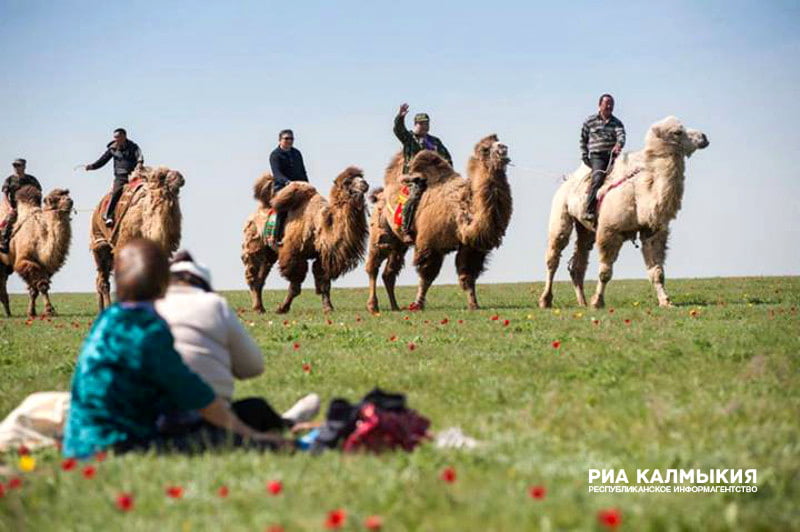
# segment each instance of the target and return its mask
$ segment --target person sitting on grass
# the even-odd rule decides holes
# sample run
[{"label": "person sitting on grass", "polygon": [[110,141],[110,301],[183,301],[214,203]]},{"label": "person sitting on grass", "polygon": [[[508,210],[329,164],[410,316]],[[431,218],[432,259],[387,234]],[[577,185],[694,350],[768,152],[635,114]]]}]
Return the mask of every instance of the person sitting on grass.
[{"label": "person sitting on grass", "polygon": [[[165,296],[156,302],[156,310],[168,324],[175,339],[175,347],[185,364],[213,388],[216,394],[231,403],[232,410],[243,422],[258,431],[281,430],[312,419],[319,411],[320,403],[319,397],[312,393],[301,399],[288,411],[280,415],[263,398],[255,397],[232,401],[235,379],[249,379],[264,373],[264,358],[260,350],[223,297],[212,291],[210,271],[204,265],[197,263],[187,251],[177,253],[170,267],[170,284]],[[180,431],[182,426],[203,422],[197,413],[175,412],[165,415],[160,424],[163,432]]]},{"label": "person sitting on grass", "polygon": [[[63,442],[63,454],[68,457],[87,458],[103,450],[122,452],[147,449],[193,451],[224,444],[275,449],[287,443],[281,436],[254,430],[239,419],[225,399],[216,395],[212,388],[186,366],[173,346],[173,337],[166,322],[156,313],[153,302],[164,294],[169,280],[169,264],[165,252],[151,240],[139,239],[129,243],[116,254],[114,266],[118,301],[97,318],[81,350],[73,376],[70,406]],[[169,410],[198,411],[208,426],[193,433],[172,437],[158,436],[156,421],[161,413]]]}]

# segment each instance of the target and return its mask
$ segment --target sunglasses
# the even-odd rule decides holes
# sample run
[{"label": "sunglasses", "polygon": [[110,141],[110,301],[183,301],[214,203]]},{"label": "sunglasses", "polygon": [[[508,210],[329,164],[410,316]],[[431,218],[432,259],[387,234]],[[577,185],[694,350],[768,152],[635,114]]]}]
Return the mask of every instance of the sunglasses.
[{"label": "sunglasses", "polygon": [[295,139],[292,137],[282,137],[281,141],[282,140],[292,141]]},{"label": "sunglasses", "polygon": [[25,165],[18,163],[13,163],[12,166],[15,167],[22,167]]}]

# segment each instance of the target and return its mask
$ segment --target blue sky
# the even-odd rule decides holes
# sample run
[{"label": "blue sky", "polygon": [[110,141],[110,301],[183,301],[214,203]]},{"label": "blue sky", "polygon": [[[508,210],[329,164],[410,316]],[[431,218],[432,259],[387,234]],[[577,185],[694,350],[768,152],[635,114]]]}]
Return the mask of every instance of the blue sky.
[{"label": "blue sky", "polygon": [[[165,164],[183,172],[184,245],[212,268],[217,288],[244,289],[243,270],[239,259],[242,223],[255,206],[250,197],[251,183],[265,169],[279,129],[293,127],[313,184],[326,193],[338,171],[351,164],[362,166],[371,185],[381,184],[386,163],[399,146],[390,129],[399,103],[409,101],[412,113],[424,111],[432,115],[432,131],[445,141],[461,171],[475,142],[492,131],[508,144],[516,166],[509,173],[516,208],[504,246],[495,253],[484,281],[542,281],[549,203],[562,175],[577,166],[579,125],[596,108],[597,95],[609,91],[617,97],[616,113],[628,128],[628,150],[640,149],[648,125],[670,114],[707,133],[712,145],[689,160],[683,209],[674,223],[666,271],[668,277],[798,274],[800,231],[800,153],[795,132],[800,114],[797,93],[800,82],[800,4],[796,2],[706,2],[630,3],[432,2],[421,4],[386,2],[222,3],[198,2],[54,3],[0,0],[0,169],[20,155],[46,188],[69,187],[80,211],[73,221],[74,239],[69,261],[53,281],[55,291],[92,291],[94,268],[88,248],[89,212],[111,184],[111,166],[93,173],[73,172],[73,166],[95,160],[117,126],[126,127],[151,164]],[[645,278],[639,251],[626,244],[614,273],[617,278]],[[337,286],[364,286],[367,280],[361,268],[339,281]],[[445,263],[439,282],[455,282],[452,258]],[[400,277],[404,285],[417,282],[410,267]],[[285,287],[275,271],[267,287]],[[9,287],[18,292],[24,287],[16,276]],[[596,275],[596,261],[591,260],[590,279]]]}]

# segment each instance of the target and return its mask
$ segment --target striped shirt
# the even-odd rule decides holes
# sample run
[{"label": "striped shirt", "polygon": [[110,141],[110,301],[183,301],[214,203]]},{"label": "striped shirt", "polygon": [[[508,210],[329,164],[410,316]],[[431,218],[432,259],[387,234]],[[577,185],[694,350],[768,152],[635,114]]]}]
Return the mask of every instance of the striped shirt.
[{"label": "striped shirt", "polygon": [[610,116],[608,120],[603,120],[599,113],[587,117],[582,127],[580,145],[583,159],[588,159],[590,152],[606,152],[611,151],[614,146],[619,144],[621,149],[624,145],[626,139],[624,126],[621,121],[614,116]]}]

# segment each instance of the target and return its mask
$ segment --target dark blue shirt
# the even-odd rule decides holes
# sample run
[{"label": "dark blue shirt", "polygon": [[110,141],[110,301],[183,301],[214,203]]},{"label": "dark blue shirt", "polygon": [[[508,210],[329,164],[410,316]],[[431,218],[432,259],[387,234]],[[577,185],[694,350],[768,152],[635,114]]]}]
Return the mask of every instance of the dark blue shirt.
[{"label": "dark blue shirt", "polygon": [[299,181],[309,182],[301,153],[300,151],[293,147],[286,151],[282,150],[279,146],[271,154],[269,159],[272,175],[276,182]]}]

